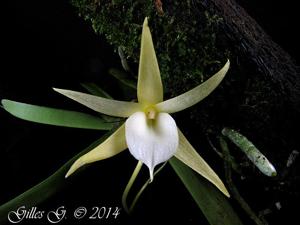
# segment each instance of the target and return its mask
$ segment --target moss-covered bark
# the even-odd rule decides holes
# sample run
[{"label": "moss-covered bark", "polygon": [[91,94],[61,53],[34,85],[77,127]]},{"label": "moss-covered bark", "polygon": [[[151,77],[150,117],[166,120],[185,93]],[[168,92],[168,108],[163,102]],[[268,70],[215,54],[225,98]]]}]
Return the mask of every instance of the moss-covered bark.
[{"label": "moss-covered bark", "polygon": [[72,0],[73,5],[77,7],[79,12],[86,20],[90,20],[95,32],[104,35],[110,43],[116,47],[122,46],[126,55],[136,62],[138,61],[141,29],[144,18],[149,16],[149,21],[160,66],[162,77],[167,86],[167,90],[173,94],[178,93],[177,86],[181,86],[182,91],[204,80],[209,76],[209,72],[205,73],[207,69],[216,68],[220,66],[227,60],[223,50],[219,52],[216,46],[217,25],[219,18],[192,6],[192,1],[163,1],[164,10],[164,14],[160,16],[153,1],[110,1]]},{"label": "moss-covered bark", "polygon": [[[116,0],[70,0],[81,16],[90,21],[96,33],[104,35],[115,48],[121,46],[129,59],[134,62],[138,62],[141,29],[144,18],[148,16],[152,33],[166,93],[169,96],[175,96],[199,84],[220,68],[228,57],[231,61],[231,68],[226,78],[213,94],[205,100],[187,112],[183,112],[177,116],[185,119],[178,120],[188,133],[196,139],[202,136],[200,143],[205,145],[205,135],[218,136],[224,126],[231,127],[239,130],[257,145],[274,164],[279,172],[278,182],[288,178],[280,176],[280,171],[285,169],[285,160],[294,148],[299,148],[295,131],[298,122],[297,111],[289,102],[287,92],[280,87],[268,76],[264,76],[264,71],[260,70],[255,62],[250,60],[253,55],[247,56],[247,52],[237,39],[230,36],[224,25],[224,18],[210,13],[218,10],[207,11],[204,4],[194,0],[177,1],[163,0],[163,16],[155,6],[154,1]],[[285,190],[291,187],[282,185],[279,189]],[[274,185],[269,183],[265,185]]]},{"label": "moss-covered bark", "polygon": [[[226,79],[214,94],[198,106],[194,107],[190,115],[194,120],[197,127],[203,132],[210,130],[219,132],[223,125],[232,126],[242,129],[250,133],[261,131],[265,134],[266,130],[274,127],[274,120],[281,118],[286,124],[286,107],[290,107],[284,102],[286,98],[268,78],[260,75],[256,66],[236,49],[237,43],[233,43],[223,29],[223,19],[217,15],[211,15],[199,2],[190,0],[182,1],[163,1],[163,16],[159,13],[153,1],[80,0],[71,0],[72,4],[76,7],[80,15],[90,22],[96,32],[105,36],[110,43],[116,48],[122,46],[127,57],[138,63],[141,27],[144,18],[148,16],[164,84],[166,88],[165,92],[170,96],[174,96],[195,86],[205,80],[225,62],[226,58],[230,58],[232,65]],[[282,136],[280,132],[287,132],[280,123],[276,123],[278,133],[274,136]],[[265,135],[259,135],[262,139]],[[290,137],[289,133],[286,138]]]}]

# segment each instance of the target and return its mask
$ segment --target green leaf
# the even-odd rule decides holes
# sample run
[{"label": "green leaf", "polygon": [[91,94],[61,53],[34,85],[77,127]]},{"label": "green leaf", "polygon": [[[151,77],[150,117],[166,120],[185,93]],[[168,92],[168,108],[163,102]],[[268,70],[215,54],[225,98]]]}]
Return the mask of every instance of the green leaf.
[{"label": "green leaf", "polygon": [[29,121],[45,124],[60,126],[76,128],[80,128],[102,130],[110,130],[114,124],[105,122],[103,119],[84,113],[66,110],[52,108],[33,105],[4,99],[1,102],[5,110],[16,117]]},{"label": "green leaf", "polygon": [[174,156],[190,168],[194,170],[213,184],[225,195],[230,198],[230,195],[222,181],[209,165],[206,162],[198,153],[189,142],[181,131],[178,128],[179,140],[179,145],[176,152]]},{"label": "green leaf", "polygon": [[112,99],[112,97],[106,92],[96,84],[91,82],[87,82],[85,83],[81,83],[81,86],[85,88],[87,91],[93,95],[99,96],[100,97],[104,97],[110,99]]},{"label": "green leaf", "polygon": [[242,223],[237,215],[232,208],[225,196],[219,191],[209,182],[202,177],[198,176],[189,168],[184,164],[174,157],[169,160],[171,165],[194,199],[208,221],[212,225],[242,225]]},{"label": "green leaf", "polygon": [[111,68],[113,69],[109,69],[109,74],[110,74],[114,77],[122,84],[135,90],[137,90],[137,86],[136,82],[135,82],[132,80],[128,79],[127,74],[117,69]]},{"label": "green leaf", "polygon": [[18,209],[21,205],[26,205],[26,207],[31,207],[36,206],[41,203],[50,198],[56,193],[64,188],[68,182],[65,178],[65,175],[70,167],[78,158],[91,150],[104,141],[110,134],[116,130],[108,132],[101,138],[93,143],[88,147],[79,153],[71,159],[50,176],[43,181],[29,189],[15,198],[0,206],[0,225],[8,221],[7,216],[10,211]]}]

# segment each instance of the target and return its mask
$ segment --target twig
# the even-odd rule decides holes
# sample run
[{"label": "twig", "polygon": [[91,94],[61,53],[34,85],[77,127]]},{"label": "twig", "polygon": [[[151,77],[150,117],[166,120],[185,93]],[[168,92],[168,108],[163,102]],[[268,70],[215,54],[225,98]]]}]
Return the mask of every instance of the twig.
[{"label": "twig", "polygon": [[239,203],[241,207],[257,225],[267,225],[267,222],[264,222],[259,219],[253,211],[248,204],[243,198],[240,194],[238,190],[234,184],[232,179],[231,166],[230,166],[228,158],[230,158],[230,154],[227,143],[226,142],[221,136],[220,139],[220,143],[223,153],[224,158],[225,178],[229,189],[233,198]]},{"label": "twig", "polygon": [[208,142],[210,146],[217,154],[217,155],[223,159],[224,158],[222,153],[218,150],[212,142],[211,139],[210,139],[208,134],[206,134],[206,137]]},{"label": "twig", "polygon": [[[233,156],[230,155],[227,159],[226,159],[231,166],[233,170],[239,174],[242,174],[240,167],[236,161]],[[219,151],[215,146],[209,137],[207,133],[206,136],[208,142],[210,146],[218,155],[220,157],[224,160],[225,160],[225,158],[222,153],[222,152]]]}]

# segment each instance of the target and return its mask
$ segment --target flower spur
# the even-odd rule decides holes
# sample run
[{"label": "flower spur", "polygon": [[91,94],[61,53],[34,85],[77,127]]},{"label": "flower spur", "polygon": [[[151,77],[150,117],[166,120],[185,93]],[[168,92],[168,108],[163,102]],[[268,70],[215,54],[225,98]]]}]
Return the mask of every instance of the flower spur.
[{"label": "flower spur", "polygon": [[143,25],[138,76],[137,94],[138,102],[129,102],[113,100],[79,92],[68,90],[54,88],[54,90],[82,104],[95,111],[108,115],[118,117],[128,118],[125,123],[118,128],[115,132],[102,143],[89,152],[77,159],[66,174],[67,177],[74,173],[78,168],[86,164],[112,157],[128,148],[131,154],[138,160],[146,165],[149,169],[151,182],[153,178],[153,172],[156,165],[166,161],[174,156],[188,166],[211,182],[221,191],[227,196],[230,196],[222,181],[204,160],[196,151],[177,127],[176,123],[170,114],[183,110],[199,102],[209,95],[220,83],[229,69],[229,59],[226,63],[221,70],[220,70],[206,81],[191,90],[176,97],[163,101],[163,88],[160,73],[147,18],[145,18]]}]

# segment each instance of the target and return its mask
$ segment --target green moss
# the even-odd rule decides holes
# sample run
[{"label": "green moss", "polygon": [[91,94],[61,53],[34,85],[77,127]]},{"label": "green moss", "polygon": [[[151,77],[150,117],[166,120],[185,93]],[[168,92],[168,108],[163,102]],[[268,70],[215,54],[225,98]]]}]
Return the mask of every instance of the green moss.
[{"label": "green moss", "polygon": [[[294,118],[294,114],[289,115],[288,105],[284,104],[284,99],[274,86],[252,63],[250,56],[244,54],[241,50],[238,43],[225,34],[227,25],[218,16],[209,14],[202,5],[202,1],[183,0],[179,1],[163,0],[163,7],[164,12],[162,16],[157,12],[153,1],[129,0],[70,0],[85,20],[90,21],[96,33],[103,35],[117,49],[120,45],[131,62],[137,63],[139,58],[141,29],[144,18],[149,16],[149,23],[158,59],[165,90],[166,98],[175,96],[199,84],[209,77],[223,65],[228,57],[231,62],[231,68],[225,79],[217,89],[202,102],[187,110],[174,115],[178,124],[191,139],[195,139],[194,143],[199,144],[200,141],[205,140],[205,134],[212,136],[220,135],[222,128],[226,126],[240,130],[265,149],[285,149],[292,148],[296,138],[290,127],[295,126],[292,121],[285,118]],[[283,158],[278,153],[278,159]]]},{"label": "green moss", "polygon": [[[179,1],[163,0],[164,15],[160,16],[156,9],[153,1],[123,0],[71,0],[81,16],[91,22],[96,33],[104,35],[107,39],[116,49],[121,45],[130,60],[137,63],[139,58],[141,29],[144,18],[149,16],[149,23],[158,59],[165,90],[166,97],[175,96],[197,85],[205,80],[221,67],[228,57],[231,61],[231,69],[225,80],[212,95],[186,112],[182,112],[177,116],[189,117],[192,122],[186,126],[204,133],[210,130],[217,134],[226,125],[248,130],[255,128],[256,132],[271,130],[270,125],[275,116],[274,112],[281,112],[277,106],[280,99],[272,89],[269,82],[256,72],[246,56],[241,56],[223,33],[222,26],[223,20],[215,15],[211,15],[202,8],[199,2],[187,0]],[[257,118],[265,118],[261,121]]]},{"label": "green moss", "polygon": [[[219,61],[224,62],[226,57],[218,52],[216,48],[216,30],[219,18],[210,15],[201,9],[193,8],[190,1],[163,1],[164,16],[160,16],[157,12],[153,1],[144,1],[128,0],[124,1],[114,0],[71,0],[72,4],[77,8],[80,15],[87,20],[91,21],[93,27],[96,33],[104,35],[111,44],[116,47],[123,46],[125,54],[135,62],[138,62],[140,43],[140,39],[142,24],[145,17],[149,17],[150,28],[152,33],[162,76],[167,92],[172,96],[184,91],[206,79],[204,72],[209,67],[219,67]],[[207,75],[211,75],[208,70]]]}]

